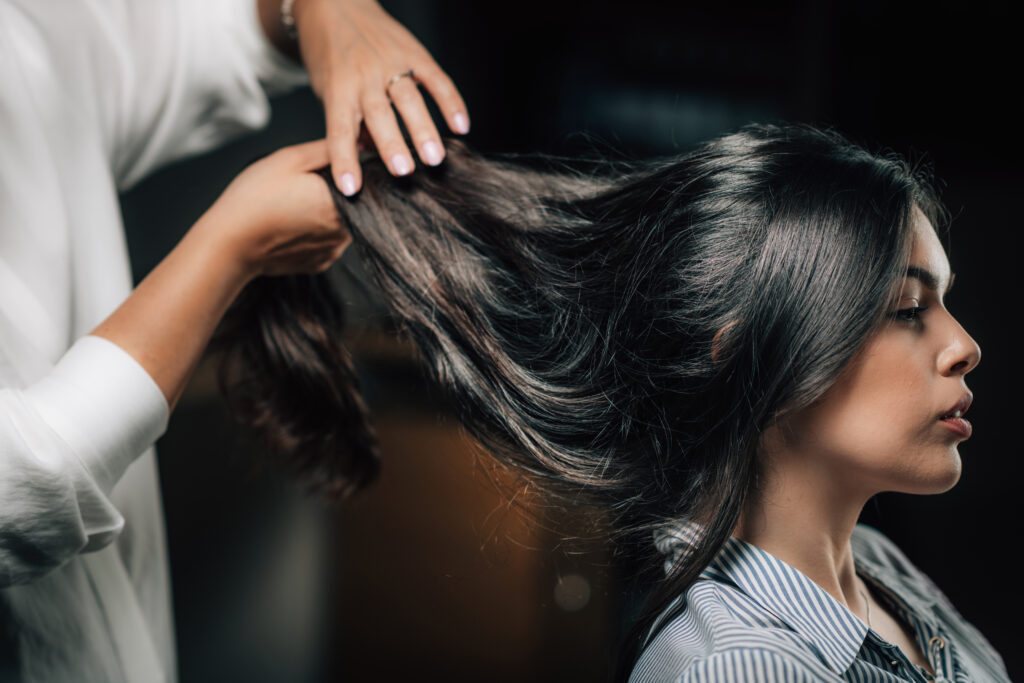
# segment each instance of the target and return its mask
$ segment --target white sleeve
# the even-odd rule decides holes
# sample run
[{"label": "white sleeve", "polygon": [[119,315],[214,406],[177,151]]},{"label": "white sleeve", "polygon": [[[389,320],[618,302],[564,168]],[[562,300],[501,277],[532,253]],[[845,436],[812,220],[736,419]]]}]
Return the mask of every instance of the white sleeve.
[{"label": "white sleeve", "polygon": [[114,71],[121,80],[119,103],[109,124],[114,127],[114,167],[119,187],[124,189],[165,163],[207,150],[234,137],[265,125],[270,117],[269,96],[309,82],[305,70],[277,50],[263,33],[255,0],[109,0],[104,4],[118,8],[108,18],[115,24],[101,34],[116,65]]},{"label": "white sleeve", "polygon": [[169,412],[166,400],[154,381],[132,357],[112,342],[91,335],[78,340],[46,377],[24,389],[0,388],[0,587],[29,581],[63,564],[75,554],[98,549],[115,539],[125,522],[109,499],[110,491],[132,461],[154,443],[166,428]]}]

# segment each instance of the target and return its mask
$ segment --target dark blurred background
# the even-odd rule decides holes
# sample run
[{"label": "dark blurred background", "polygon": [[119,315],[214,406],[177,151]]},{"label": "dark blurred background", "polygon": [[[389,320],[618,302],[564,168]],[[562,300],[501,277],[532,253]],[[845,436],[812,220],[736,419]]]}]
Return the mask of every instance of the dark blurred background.
[{"label": "dark blurred background", "polygon": [[[864,517],[892,537],[1002,653],[1012,678],[1024,677],[1020,585],[1015,543],[1021,538],[1020,483],[1024,476],[1016,410],[1022,378],[1016,313],[1022,291],[1019,201],[1022,173],[1019,25],[1011,19],[1010,3],[955,2],[743,3],[614,2],[407,0],[383,4],[422,41],[461,88],[473,123],[469,144],[485,152],[608,153],[639,157],[673,154],[750,121],[797,120],[834,126],[858,142],[928,159],[945,183],[944,198],[953,215],[949,256],[958,280],[948,305],[984,349],[984,360],[972,376],[974,437],[962,447],[964,475],[955,490],[938,497],[879,496]],[[182,681],[327,681],[398,680],[601,681],[623,605],[624,577],[615,574],[598,542],[566,542],[508,499],[516,485],[481,456],[425,382],[408,348],[391,334],[373,295],[349,285],[354,348],[383,443],[383,475],[378,484],[350,504],[334,509],[305,496],[274,464],[262,464],[220,405],[210,363],[202,365],[159,447],[170,545]],[[307,89],[276,100],[271,127],[210,155],[164,170],[122,198],[136,278],[145,276],[243,165],[269,150],[323,134],[319,106]],[[563,516],[553,521],[571,529],[587,522]]]}]

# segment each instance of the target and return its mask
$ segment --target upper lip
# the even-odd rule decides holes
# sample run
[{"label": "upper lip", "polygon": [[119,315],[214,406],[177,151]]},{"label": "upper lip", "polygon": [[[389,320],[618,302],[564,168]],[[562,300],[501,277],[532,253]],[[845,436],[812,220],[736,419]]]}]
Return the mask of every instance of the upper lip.
[{"label": "upper lip", "polygon": [[973,396],[971,392],[968,391],[950,408],[941,415],[939,419],[943,419],[954,416],[959,417],[966,413],[973,400]]}]

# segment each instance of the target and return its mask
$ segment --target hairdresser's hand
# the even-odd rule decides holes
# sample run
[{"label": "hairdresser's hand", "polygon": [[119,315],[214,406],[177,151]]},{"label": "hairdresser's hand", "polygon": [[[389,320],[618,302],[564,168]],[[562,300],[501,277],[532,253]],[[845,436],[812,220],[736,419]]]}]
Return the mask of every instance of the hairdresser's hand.
[{"label": "hairdresser's hand", "polygon": [[247,279],[260,275],[321,272],[329,267],[343,252],[352,239],[341,223],[326,183],[314,171],[328,165],[327,141],[319,140],[281,149],[251,165],[235,178],[192,230],[201,232],[208,238],[213,249],[218,250]]},{"label": "hairdresser's hand", "polygon": [[113,313],[91,333],[115,343],[136,359],[161,389],[170,407],[174,406],[222,316],[250,280],[260,274],[309,273],[326,269],[342,252],[351,239],[340,222],[325,181],[312,172],[328,164],[327,143],[321,140],[282,149],[250,166],[237,177],[172,250]]},{"label": "hairdresser's hand", "polygon": [[[312,87],[324,104],[330,161],[336,185],[347,195],[354,194],[361,187],[362,179],[358,158],[357,141],[363,123],[385,164],[394,175],[405,175],[413,171],[414,161],[400,131],[393,104],[410,135],[420,159],[427,165],[441,164],[445,151],[417,85],[422,84],[438,105],[450,129],[457,134],[468,133],[469,123],[466,106],[454,84],[414,36],[385,12],[374,0],[296,0],[293,10],[302,59],[310,75]],[[411,70],[413,75],[394,78]]]}]

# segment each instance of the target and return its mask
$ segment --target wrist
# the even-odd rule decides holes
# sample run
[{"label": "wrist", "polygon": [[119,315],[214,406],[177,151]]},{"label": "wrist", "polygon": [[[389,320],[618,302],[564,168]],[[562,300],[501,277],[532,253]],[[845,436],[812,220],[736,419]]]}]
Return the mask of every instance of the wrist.
[{"label": "wrist", "polygon": [[239,231],[233,230],[228,222],[209,211],[202,215],[178,246],[185,252],[189,259],[202,264],[209,272],[217,274],[229,291],[240,292],[249,282],[260,274],[258,260],[254,257]]}]

